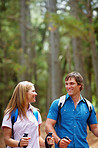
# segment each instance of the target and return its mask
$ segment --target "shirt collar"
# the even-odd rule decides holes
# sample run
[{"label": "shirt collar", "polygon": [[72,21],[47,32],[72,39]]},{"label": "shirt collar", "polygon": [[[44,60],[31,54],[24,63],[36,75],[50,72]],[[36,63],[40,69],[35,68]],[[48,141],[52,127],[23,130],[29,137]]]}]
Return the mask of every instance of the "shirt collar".
[{"label": "shirt collar", "polygon": [[[71,96],[69,96],[68,92],[66,95],[66,100],[70,98],[72,99]],[[80,95],[80,99],[81,97],[80,101],[86,102],[85,101],[81,94]]]},{"label": "shirt collar", "polygon": [[86,102],[85,101],[81,94],[80,93],[81,100],[80,101]]},{"label": "shirt collar", "polygon": [[29,102],[29,105],[28,110],[32,110],[32,106]]},{"label": "shirt collar", "polygon": [[67,92],[66,96],[66,100],[70,98],[71,98]]}]

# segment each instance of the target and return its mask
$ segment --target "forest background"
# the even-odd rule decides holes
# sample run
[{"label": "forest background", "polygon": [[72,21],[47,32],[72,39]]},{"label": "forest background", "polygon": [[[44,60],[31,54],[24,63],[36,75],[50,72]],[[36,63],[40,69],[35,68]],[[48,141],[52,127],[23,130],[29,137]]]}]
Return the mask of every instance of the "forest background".
[{"label": "forest background", "polygon": [[30,81],[35,84],[35,87],[38,94],[37,98],[37,102],[35,104],[41,111],[42,114],[47,114],[51,103],[54,99],[58,98],[66,93],[64,83],[64,79],[67,74],[72,71],[76,71],[80,72],[84,79],[84,90],[82,91],[82,95],[92,102],[96,110],[98,109],[98,5],[97,0],[38,0],[0,0],[0,125],[3,117],[4,110],[8,102],[11,97],[13,91],[18,82],[25,80]]}]

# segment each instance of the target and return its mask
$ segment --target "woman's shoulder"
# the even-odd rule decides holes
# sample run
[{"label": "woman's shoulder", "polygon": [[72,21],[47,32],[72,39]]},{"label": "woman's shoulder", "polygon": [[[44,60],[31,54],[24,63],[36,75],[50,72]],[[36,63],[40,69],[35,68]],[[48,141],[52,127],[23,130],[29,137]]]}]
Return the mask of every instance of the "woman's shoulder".
[{"label": "woman's shoulder", "polygon": [[32,106],[34,105],[29,104],[29,109],[33,110],[31,111],[35,111],[35,110],[39,112],[40,110],[36,107]]},{"label": "woman's shoulder", "polygon": [[0,127],[4,128],[2,127],[7,127],[11,128],[11,119],[9,115],[9,113],[6,113],[3,118],[2,122],[2,126]]},{"label": "woman's shoulder", "polygon": [[10,118],[10,114],[12,114],[8,111],[7,110],[4,114],[4,117],[2,118]]}]

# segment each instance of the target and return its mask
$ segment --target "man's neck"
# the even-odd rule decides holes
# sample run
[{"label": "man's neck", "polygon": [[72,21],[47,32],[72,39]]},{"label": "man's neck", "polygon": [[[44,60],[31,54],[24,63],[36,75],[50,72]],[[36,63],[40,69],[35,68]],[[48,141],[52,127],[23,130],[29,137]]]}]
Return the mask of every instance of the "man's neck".
[{"label": "man's neck", "polygon": [[72,99],[74,103],[76,109],[78,103],[80,100],[81,99],[80,94],[79,94],[72,96]]},{"label": "man's neck", "polygon": [[75,102],[77,102],[81,99],[79,95],[78,97],[72,97],[72,100]]}]

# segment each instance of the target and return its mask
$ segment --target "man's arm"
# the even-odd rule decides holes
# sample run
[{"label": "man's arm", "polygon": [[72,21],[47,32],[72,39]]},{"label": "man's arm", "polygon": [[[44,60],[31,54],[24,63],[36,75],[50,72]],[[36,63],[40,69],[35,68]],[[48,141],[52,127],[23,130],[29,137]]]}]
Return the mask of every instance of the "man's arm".
[{"label": "man's arm", "polygon": [[93,134],[98,137],[98,124],[91,124],[90,127]]},{"label": "man's arm", "polygon": [[59,143],[58,142],[60,139],[57,135],[55,130],[54,127],[56,123],[56,120],[51,119],[47,118],[45,125],[45,130],[47,134],[50,132],[54,133],[51,135],[54,137],[55,141],[55,143]]},{"label": "man's arm", "polygon": [[56,145],[60,139],[59,148],[60,147],[63,148],[68,148],[66,147],[70,144],[71,140],[69,139],[70,140],[63,139],[65,138],[61,139],[59,138],[61,137],[58,137],[54,128],[55,124],[56,124],[56,120],[51,119],[47,118],[45,126],[45,130],[47,134],[50,132],[54,133],[52,135],[54,138]]}]

